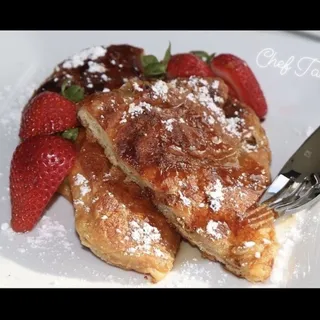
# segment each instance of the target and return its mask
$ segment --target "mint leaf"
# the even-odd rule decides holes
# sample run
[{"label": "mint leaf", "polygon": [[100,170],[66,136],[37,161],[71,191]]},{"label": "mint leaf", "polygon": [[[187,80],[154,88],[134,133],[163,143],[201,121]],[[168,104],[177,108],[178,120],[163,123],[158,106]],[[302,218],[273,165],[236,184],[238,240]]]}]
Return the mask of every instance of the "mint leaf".
[{"label": "mint leaf", "polygon": [[165,54],[164,58],[162,62],[165,66],[166,68],[171,57],[171,42],[169,42],[169,45],[165,53]]},{"label": "mint leaf", "polygon": [[69,84],[69,82],[70,81],[66,80],[62,83],[61,90],[61,94],[64,95],[64,92]]},{"label": "mint leaf", "polygon": [[141,57],[142,66],[145,68],[150,64],[158,63],[158,59],[153,55],[146,55]]},{"label": "mint leaf", "polygon": [[159,63],[155,63],[147,65],[144,71],[145,75],[148,76],[158,76],[164,74],[166,71],[166,66],[165,66],[161,63],[157,62]]},{"label": "mint leaf", "polygon": [[144,71],[144,75],[148,77],[149,76],[160,76],[165,74],[166,73],[167,65],[171,57],[171,42],[169,42],[169,45],[165,53],[163,60],[160,63],[158,60],[154,55],[146,55],[141,57],[141,61]]},{"label": "mint leaf", "polygon": [[69,83],[70,84],[69,80],[65,80],[62,84],[61,89],[61,94],[66,98],[74,102],[78,102],[82,100],[84,97],[84,89],[81,87],[77,85],[72,85],[68,87]]},{"label": "mint leaf", "polygon": [[74,102],[78,102],[82,100],[83,100],[84,96],[84,89],[81,87],[76,85],[72,85],[66,89],[62,92],[62,95],[68,99]]},{"label": "mint leaf", "polygon": [[71,129],[65,130],[61,135],[63,138],[74,141],[77,139],[79,129],[77,128],[73,128]]}]

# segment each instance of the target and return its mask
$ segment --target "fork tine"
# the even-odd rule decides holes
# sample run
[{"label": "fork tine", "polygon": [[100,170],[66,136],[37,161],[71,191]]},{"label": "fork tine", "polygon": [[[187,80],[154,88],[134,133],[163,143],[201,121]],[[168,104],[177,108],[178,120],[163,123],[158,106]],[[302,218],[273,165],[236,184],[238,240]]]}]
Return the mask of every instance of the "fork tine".
[{"label": "fork tine", "polygon": [[251,217],[259,215],[261,212],[262,211],[269,207],[265,204],[262,205],[257,207],[247,212],[246,217],[247,219],[251,219]]},{"label": "fork tine", "polygon": [[294,201],[292,205],[287,206],[285,209],[286,211],[297,210],[306,204],[314,198],[310,198],[314,193],[314,188],[312,188],[305,194],[296,201]]},{"label": "fork tine", "polygon": [[293,205],[286,208],[286,211],[290,211],[295,210],[295,211],[302,210],[305,205],[309,203],[311,204],[318,196],[320,192],[319,187],[320,189],[320,181],[318,175],[315,174],[314,177],[316,184],[312,185],[307,191],[307,192],[300,197]]},{"label": "fork tine", "polygon": [[315,178],[316,185],[320,185],[320,178],[318,173],[314,174],[313,175],[314,180]]},{"label": "fork tine", "polygon": [[250,224],[251,228],[256,229],[257,229],[261,228],[266,227],[271,223],[273,222],[275,218],[274,215],[270,215],[267,219],[260,221]]},{"label": "fork tine", "polygon": [[252,222],[252,224],[258,221],[263,221],[261,220],[267,219],[267,221],[272,213],[272,209],[268,209],[266,210],[261,210],[260,214],[255,216],[248,219],[248,221],[251,225]]},{"label": "fork tine", "polygon": [[286,177],[282,176],[278,176],[273,182],[264,192],[261,196],[258,202],[260,204],[265,204],[270,203],[283,196],[287,191],[294,183],[294,181],[289,179]]},{"label": "fork tine", "polygon": [[304,209],[307,204],[312,204],[319,194],[320,183],[319,174],[313,174],[305,178],[304,181],[300,184],[298,188],[296,188],[294,193],[292,193],[290,197],[284,198],[277,202],[269,205],[278,213],[279,217],[290,211],[292,213]]},{"label": "fork tine", "polygon": [[287,197],[281,198],[276,200],[272,203],[269,204],[269,206],[277,210],[283,207],[291,204],[294,203],[294,202],[299,194],[304,188],[308,182],[308,180],[304,180],[298,184],[289,194]]},{"label": "fork tine", "polygon": [[277,192],[271,197],[270,197],[265,201],[261,203],[257,202],[258,206],[247,210],[245,218],[242,220],[244,221],[253,228],[260,228],[266,226],[289,211],[298,210],[307,204],[314,202],[316,198],[320,198],[320,178],[319,174],[314,174],[307,176],[301,176],[292,183],[287,183]]},{"label": "fork tine", "polygon": [[253,228],[258,228],[263,227],[263,226],[268,224],[273,221],[275,217],[275,213],[272,208],[271,208],[266,205],[262,205],[252,210],[248,211],[245,219],[243,220],[245,221]]}]

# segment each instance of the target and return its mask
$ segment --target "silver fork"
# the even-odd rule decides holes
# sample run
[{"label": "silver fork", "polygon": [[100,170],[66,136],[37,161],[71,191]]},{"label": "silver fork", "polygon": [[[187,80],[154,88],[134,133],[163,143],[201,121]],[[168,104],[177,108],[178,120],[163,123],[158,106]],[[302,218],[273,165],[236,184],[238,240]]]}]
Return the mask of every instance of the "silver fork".
[{"label": "silver fork", "polygon": [[257,202],[258,206],[247,213],[248,222],[254,227],[260,227],[265,224],[270,222],[287,214],[291,214],[306,209],[310,209],[313,205],[319,201],[320,197],[320,126],[314,132],[289,159],[280,171],[269,187],[265,191]]}]

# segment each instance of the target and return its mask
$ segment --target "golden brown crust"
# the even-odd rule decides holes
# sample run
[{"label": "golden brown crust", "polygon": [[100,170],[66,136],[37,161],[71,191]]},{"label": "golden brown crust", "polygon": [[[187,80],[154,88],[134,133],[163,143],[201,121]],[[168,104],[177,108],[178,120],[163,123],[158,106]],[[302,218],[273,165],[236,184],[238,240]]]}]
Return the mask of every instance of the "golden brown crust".
[{"label": "golden brown crust", "polygon": [[76,163],[69,176],[75,210],[75,219],[76,229],[80,237],[82,244],[88,247],[99,257],[110,264],[129,270],[134,270],[138,272],[151,275],[154,282],[161,280],[172,268],[180,242],[180,237],[168,223],[164,217],[147,198],[143,195],[140,187],[127,179],[123,172],[111,165],[105,156],[102,147],[89,137],[85,137],[82,131],[77,140],[78,152]]},{"label": "golden brown crust", "polygon": [[[107,47],[103,46],[98,46],[85,49],[74,55],[79,57],[88,56],[81,64],[80,58],[75,60],[75,65],[72,65],[72,57],[63,61],[57,65],[53,72],[35,92],[33,97],[43,91],[51,91],[61,93],[61,88],[64,82],[67,81],[74,85],[78,85],[82,87],[86,95],[96,92],[101,92],[104,90],[110,90],[117,89],[129,79],[133,77],[143,77],[141,62],[140,58],[144,51],[143,49],[134,46],[123,44],[113,45]],[[70,187],[66,178],[57,191],[69,201],[72,202]],[[96,69],[91,67],[96,65]],[[91,53],[95,53],[96,57]]]},{"label": "golden brown crust", "polygon": [[83,125],[90,128],[112,163],[121,167],[123,171],[143,187],[149,189],[154,202],[181,234],[208,255],[225,264],[229,270],[252,281],[264,281],[270,274],[277,246],[275,238],[273,224],[269,223],[262,228],[254,229],[248,222],[246,210],[254,203],[270,181],[270,172],[269,168],[271,157],[268,141],[259,120],[251,108],[228,97],[227,86],[219,79],[204,79],[192,77],[188,79],[180,79],[167,82],[159,81],[152,83],[132,80],[120,89],[106,94],[96,94],[89,97],[82,102],[79,116]]},{"label": "golden brown crust", "polygon": [[68,176],[61,184],[58,189],[57,192],[63,196],[66,199],[70,202],[72,203],[72,196],[70,187],[68,179]]}]

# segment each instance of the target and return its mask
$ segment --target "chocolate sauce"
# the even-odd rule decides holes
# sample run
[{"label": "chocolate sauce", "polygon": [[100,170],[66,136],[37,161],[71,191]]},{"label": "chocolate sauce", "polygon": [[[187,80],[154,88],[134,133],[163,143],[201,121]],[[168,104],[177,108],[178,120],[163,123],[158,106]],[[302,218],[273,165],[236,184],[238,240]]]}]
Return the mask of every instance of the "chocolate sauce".
[{"label": "chocolate sauce", "polygon": [[139,48],[128,45],[112,45],[108,47],[107,46],[105,55],[94,60],[94,62],[106,67],[104,72],[89,72],[89,59],[85,61],[83,65],[76,68],[67,69],[63,67],[64,61],[58,65],[54,72],[51,75],[40,87],[35,93],[35,95],[44,91],[50,91],[60,93],[62,84],[67,80],[72,84],[78,85],[84,88],[86,95],[97,92],[101,92],[105,89],[114,90],[112,89],[117,89],[125,83],[129,79],[134,77],[141,78],[143,77],[142,67],[140,60],[143,50]]}]

